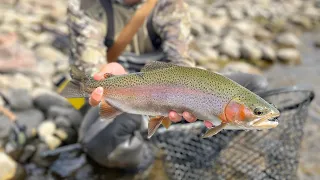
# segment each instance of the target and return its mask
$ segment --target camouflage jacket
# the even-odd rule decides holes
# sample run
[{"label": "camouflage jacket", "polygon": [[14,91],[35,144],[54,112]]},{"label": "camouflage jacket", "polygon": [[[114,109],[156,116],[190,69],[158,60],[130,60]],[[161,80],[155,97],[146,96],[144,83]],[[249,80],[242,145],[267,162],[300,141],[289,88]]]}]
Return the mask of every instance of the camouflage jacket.
[{"label": "camouflage jacket", "polygon": [[[107,63],[106,54],[107,48],[104,44],[104,39],[107,32],[107,16],[104,9],[99,0],[69,0],[68,7],[68,24],[70,35],[71,48],[70,63],[77,65],[80,68],[91,74],[97,71],[100,65]],[[195,66],[195,62],[191,58],[188,53],[189,44],[191,39],[190,32],[190,15],[188,11],[188,5],[182,0],[159,0],[154,9],[154,14],[152,17],[153,28],[162,40],[161,49],[164,53],[167,61],[177,64],[187,66]],[[145,22],[126,49],[125,52],[130,52],[138,56],[155,51],[150,40]],[[122,29],[134,14],[136,10],[141,4],[133,8],[126,7],[116,2],[112,2],[114,14],[115,39]],[[140,62],[136,63],[128,60],[122,60],[120,63],[127,69],[133,69],[138,72],[145,62]]]}]

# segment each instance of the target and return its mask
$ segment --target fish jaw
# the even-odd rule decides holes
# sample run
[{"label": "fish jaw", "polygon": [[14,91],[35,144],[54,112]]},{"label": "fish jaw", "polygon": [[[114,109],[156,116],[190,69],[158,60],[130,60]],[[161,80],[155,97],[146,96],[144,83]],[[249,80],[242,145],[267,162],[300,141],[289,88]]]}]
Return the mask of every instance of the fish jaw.
[{"label": "fish jaw", "polygon": [[265,117],[258,118],[254,121],[250,122],[249,125],[250,126],[257,129],[268,129],[277,127],[279,123],[276,121],[272,121],[274,118],[275,120],[280,116],[280,112],[277,110],[272,112],[268,114],[270,115],[263,116]]}]

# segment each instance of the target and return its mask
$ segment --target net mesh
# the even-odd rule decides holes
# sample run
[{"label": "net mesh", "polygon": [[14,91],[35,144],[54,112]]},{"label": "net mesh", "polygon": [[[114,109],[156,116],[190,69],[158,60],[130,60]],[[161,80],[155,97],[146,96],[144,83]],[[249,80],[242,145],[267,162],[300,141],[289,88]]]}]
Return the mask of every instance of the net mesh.
[{"label": "net mesh", "polygon": [[213,137],[202,140],[201,136],[207,130],[204,126],[202,122],[197,123],[179,124],[168,130],[161,128],[154,136],[154,144],[163,151],[165,155],[163,159],[164,170],[169,179],[180,180],[186,180],[229,179],[297,179],[297,171],[298,165],[300,144],[302,140],[304,124],[307,118],[308,111],[308,107],[313,98],[313,92],[305,90],[293,89],[278,89],[261,94],[261,97],[274,104],[278,107],[281,113],[278,127],[270,130],[252,130],[248,131],[240,130],[224,130]]}]

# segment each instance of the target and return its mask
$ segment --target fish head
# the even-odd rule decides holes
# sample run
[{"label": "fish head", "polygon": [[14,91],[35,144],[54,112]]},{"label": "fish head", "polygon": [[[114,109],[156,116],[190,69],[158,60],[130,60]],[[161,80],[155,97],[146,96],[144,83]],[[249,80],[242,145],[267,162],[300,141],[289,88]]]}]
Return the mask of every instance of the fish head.
[{"label": "fish head", "polygon": [[230,125],[238,127],[244,129],[269,129],[278,126],[277,117],[280,117],[280,112],[274,105],[267,102],[259,96],[255,95],[245,95],[243,94],[231,100],[225,107],[223,115],[221,119]]}]

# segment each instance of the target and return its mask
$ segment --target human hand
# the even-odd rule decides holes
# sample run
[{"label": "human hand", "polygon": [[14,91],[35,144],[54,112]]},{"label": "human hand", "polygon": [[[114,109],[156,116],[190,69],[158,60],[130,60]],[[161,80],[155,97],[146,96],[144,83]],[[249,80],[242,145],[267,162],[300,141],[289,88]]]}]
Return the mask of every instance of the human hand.
[{"label": "human hand", "polygon": [[[123,67],[123,66],[118,63],[112,62],[114,63],[109,63],[105,65],[104,64],[98,73],[94,75],[94,79],[98,81],[104,79],[104,74],[106,73],[110,73],[114,75],[116,75],[127,74],[127,73]],[[195,116],[188,112],[184,112],[180,115],[176,112],[174,111],[170,111],[168,115],[169,119],[173,122],[178,122],[182,120],[182,117],[187,121],[191,123],[196,121],[197,119]],[[90,97],[89,99],[89,103],[91,106],[95,106],[99,105],[103,95],[103,89],[102,87],[98,87],[92,92]]]}]

